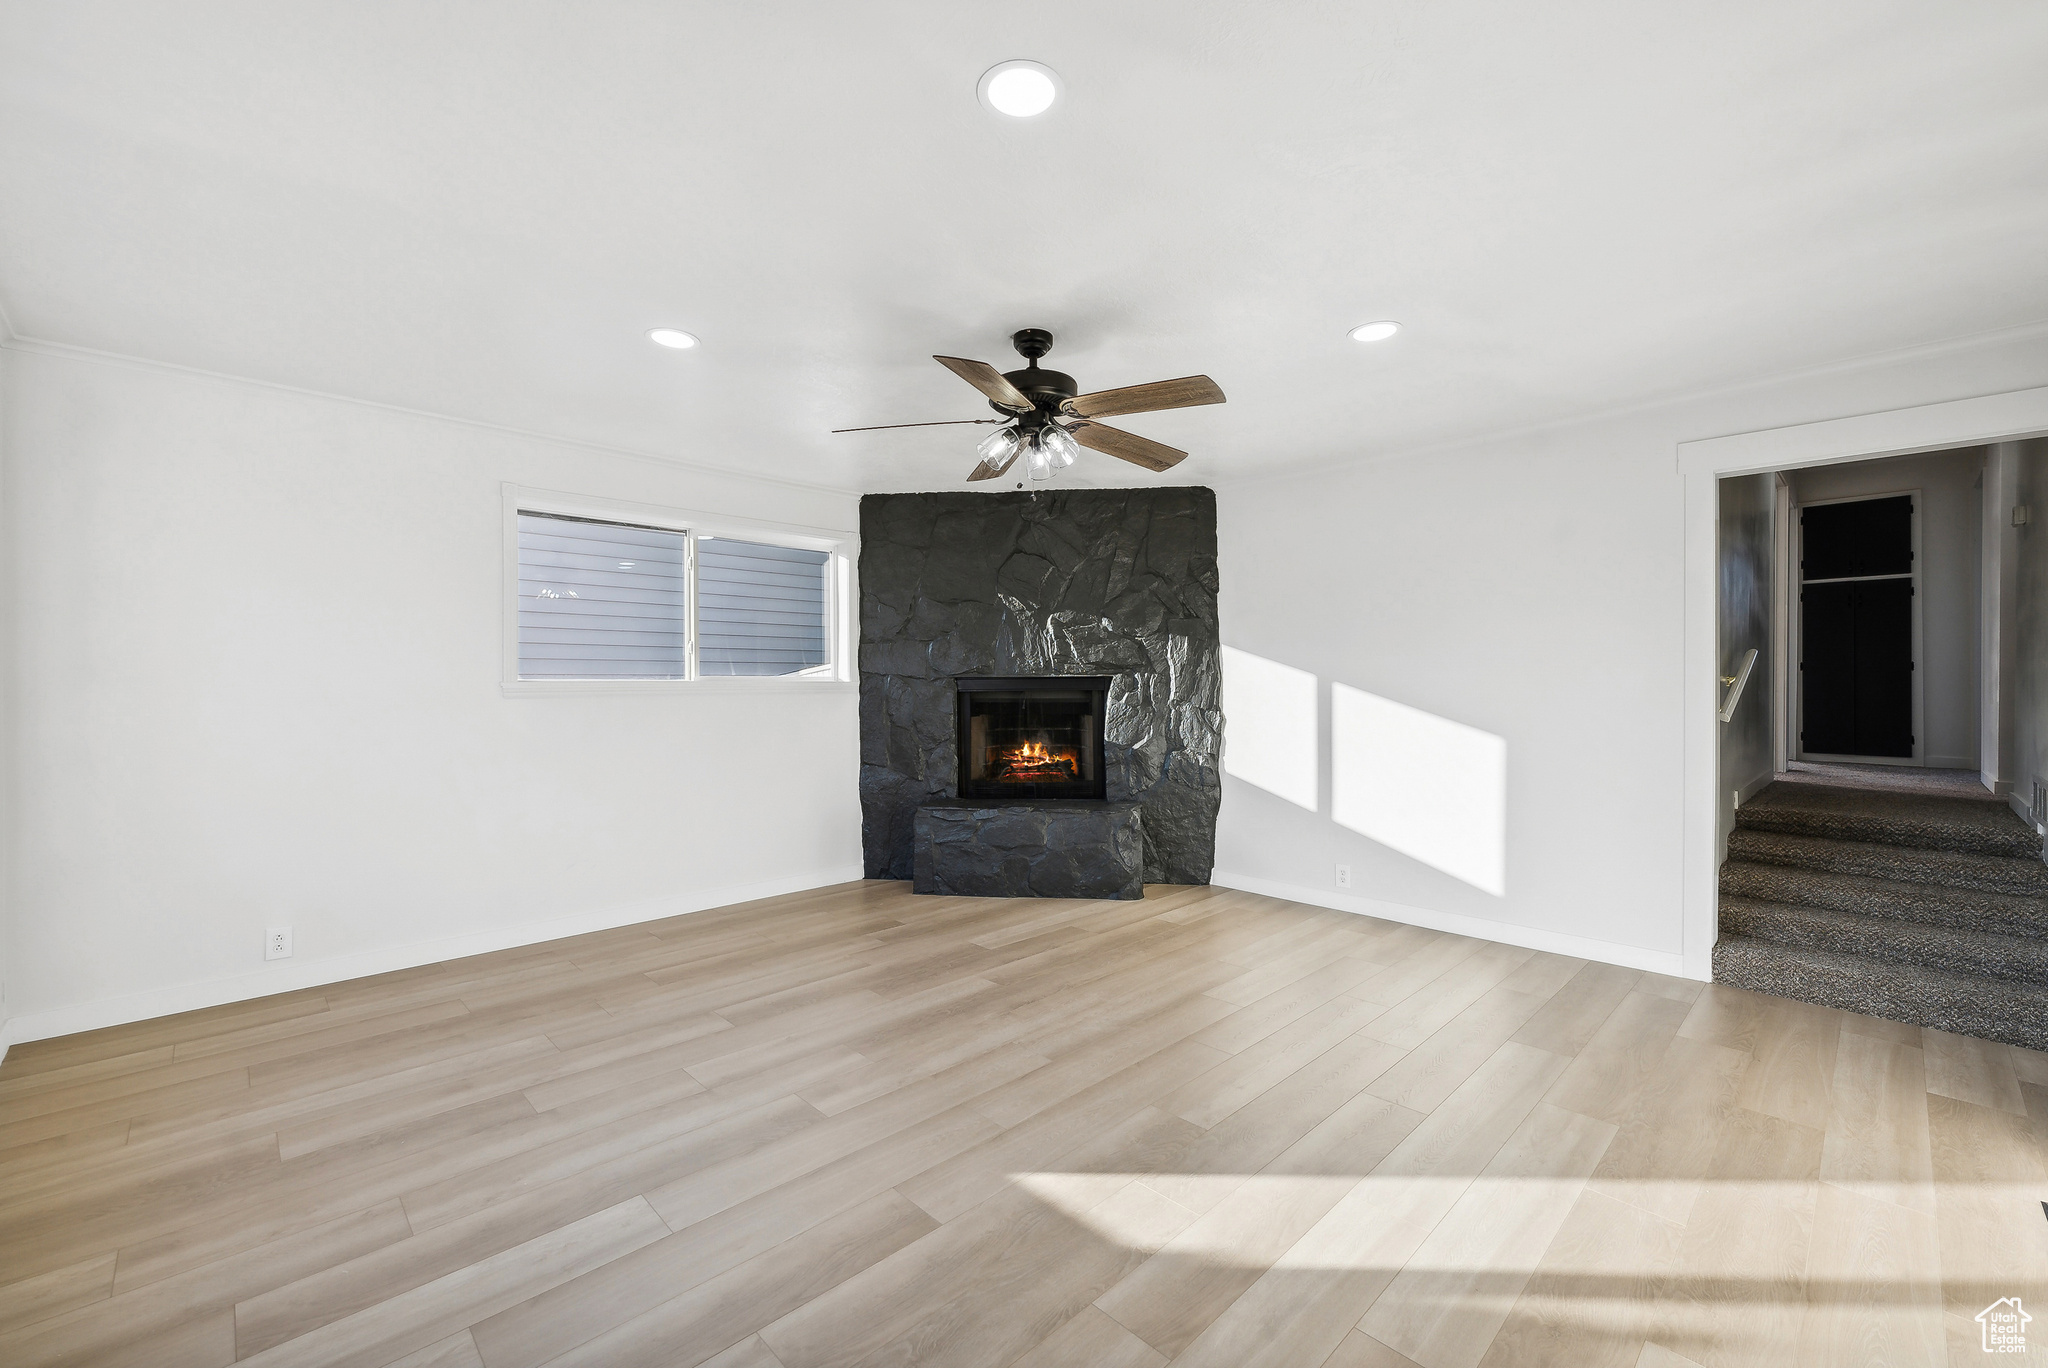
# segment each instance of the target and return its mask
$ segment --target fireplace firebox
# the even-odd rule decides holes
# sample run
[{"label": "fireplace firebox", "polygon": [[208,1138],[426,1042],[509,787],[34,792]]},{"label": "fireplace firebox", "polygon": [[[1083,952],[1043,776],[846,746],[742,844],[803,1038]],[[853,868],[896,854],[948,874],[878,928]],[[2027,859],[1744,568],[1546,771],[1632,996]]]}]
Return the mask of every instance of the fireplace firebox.
[{"label": "fireplace firebox", "polygon": [[958,798],[970,800],[1103,800],[1106,796],[1103,761],[1104,715],[1110,677],[1061,676],[1046,678],[958,678],[956,709],[959,764]]}]

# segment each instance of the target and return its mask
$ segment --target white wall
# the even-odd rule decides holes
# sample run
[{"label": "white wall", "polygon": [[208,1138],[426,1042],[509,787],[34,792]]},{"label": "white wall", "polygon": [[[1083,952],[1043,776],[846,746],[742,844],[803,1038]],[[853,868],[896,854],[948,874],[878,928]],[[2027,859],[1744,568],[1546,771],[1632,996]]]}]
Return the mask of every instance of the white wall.
[{"label": "white wall", "polygon": [[1930,767],[1978,769],[1980,752],[1979,592],[1982,575],[1983,474],[1985,449],[1975,449],[1828,465],[1792,471],[1794,518],[1801,503],[1919,489],[1923,494],[1915,511],[1920,538],[1919,581],[1922,645],[1918,663],[1924,698],[1923,728],[1916,751]]},{"label": "white wall", "polygon": [[[14,633],[16,595],[12,575],[12,558],[5,554],[5,543],[0,541],[0,1058],[4,1058],[8,1042],[7,1026],[11,1012],[9,998],[13,913],[12,893],[15,844],[13,813],[16,784],[14,681],[19,658]],[[9,379],[14,362],[12,354],[0,348],[0,534],[8,527],[7,514],[12,499],[8,452],[10,448],[12,404]],[[0,318],[0,332],[7,328],[4,318]]]},{"label": "white wall", "polygon": [[[2038,331],[1694,398],[1580,424],[1418,453],[1381,455],[1362,445],[1357,462],[1318,473],[1227,485],[1220,492],[1223,641],[1231,648],[1316,676],[1316,803],[1291,802],[1242,779],[1232,709],[1218,844],[1218,882],[1629,963],[1678,970],[1682,951],[1684,778],[1685,489],[1676,467],[1677,443],[2037,386],[2048,380],[2048,341]],[[1373,837],[1333,819],[1333,771],[1357,788],[1386,790],[1384,811],[1412,794],[1404,824]],[[1407,725],[1339,740],[1329,722],[1339,686],[1402,705]],[[1498,840],[1499,892],[1489,890],[1479,845]],[[1496,738],[1504,752],[1504,787],[1475,736]],[[1447,759],[1432,773],[1415,770],[1433,748]],[[1336,889],[1336,865],[1351,866],[1353,888]]]},{"label": "white wall", "polygon": [[[81,356],[11,349],[0,388],[5,564],[16,614],[11,660],[7,986],[12,1038],[25,1039],[859,875],[856,702],[852,686],[800,694],[514,697],[501,696],[502,482],[840,530],[857,526],[853,496],[731,476],[298,393]],[[260,939],[272,923],[295,927],[296,957],[265,968]]]},{"label": "white wall", "polygon": [[1736,675],[1748,650],[1759,652],[1730,721],[1721,727],[1721,767],[1724,795],[1720,805],[1719,832],[1723,849],[1732,826],[1738,790],[1745,800],[1770,781],[1775,770],[1771,683],[1776,665],[1772,639],[1777,476],[1765,473],[1719,481],[1719,653],[1724,675]]}]

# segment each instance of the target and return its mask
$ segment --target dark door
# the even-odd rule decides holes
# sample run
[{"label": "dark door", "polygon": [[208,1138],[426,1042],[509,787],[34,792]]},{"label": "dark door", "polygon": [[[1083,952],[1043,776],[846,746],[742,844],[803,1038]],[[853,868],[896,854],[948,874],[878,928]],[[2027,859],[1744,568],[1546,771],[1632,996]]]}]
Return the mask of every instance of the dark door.
[{"label": "dark door", "polygon": [[1801,592],[1801,751],[1809,754],[1911,758],[1914,750],[1913,715],[1911,497],[1900,496],[1808,507],[1802,511]]}]

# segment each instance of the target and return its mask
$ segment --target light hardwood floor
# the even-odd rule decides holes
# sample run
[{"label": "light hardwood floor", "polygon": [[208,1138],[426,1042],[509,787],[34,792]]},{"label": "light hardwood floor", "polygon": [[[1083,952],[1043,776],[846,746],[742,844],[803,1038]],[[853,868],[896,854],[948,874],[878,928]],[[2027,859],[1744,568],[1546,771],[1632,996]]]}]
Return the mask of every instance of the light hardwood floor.
[{"label": "light hardwood floor", "polygon": [[2048,1309],[2048,1056],[1818,1008],[1216,889],[1155,888],[1130,904],[917,898],[896,882],[848,885],[16,1048],[0,1068],[0,1364],[200,1368],[231,1363],[469,1368],[898,1365],[1279,1368],[1976,1364],[1979,1311],[2003,1296]]}]

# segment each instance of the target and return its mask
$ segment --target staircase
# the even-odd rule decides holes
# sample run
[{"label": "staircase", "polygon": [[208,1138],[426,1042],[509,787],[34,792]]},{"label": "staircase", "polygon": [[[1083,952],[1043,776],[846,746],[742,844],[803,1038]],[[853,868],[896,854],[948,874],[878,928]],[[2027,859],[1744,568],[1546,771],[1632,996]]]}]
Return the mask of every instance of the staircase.
[{"label": "staircase", "polygon": [[2048,1049],[2048,873],[2039,836],[2000,799],[1870,789],[1780,780],[1738,811],[1720,878],[1719,942],[1714,953],[1714,979],[1747,989],[2036,1049]]}]

